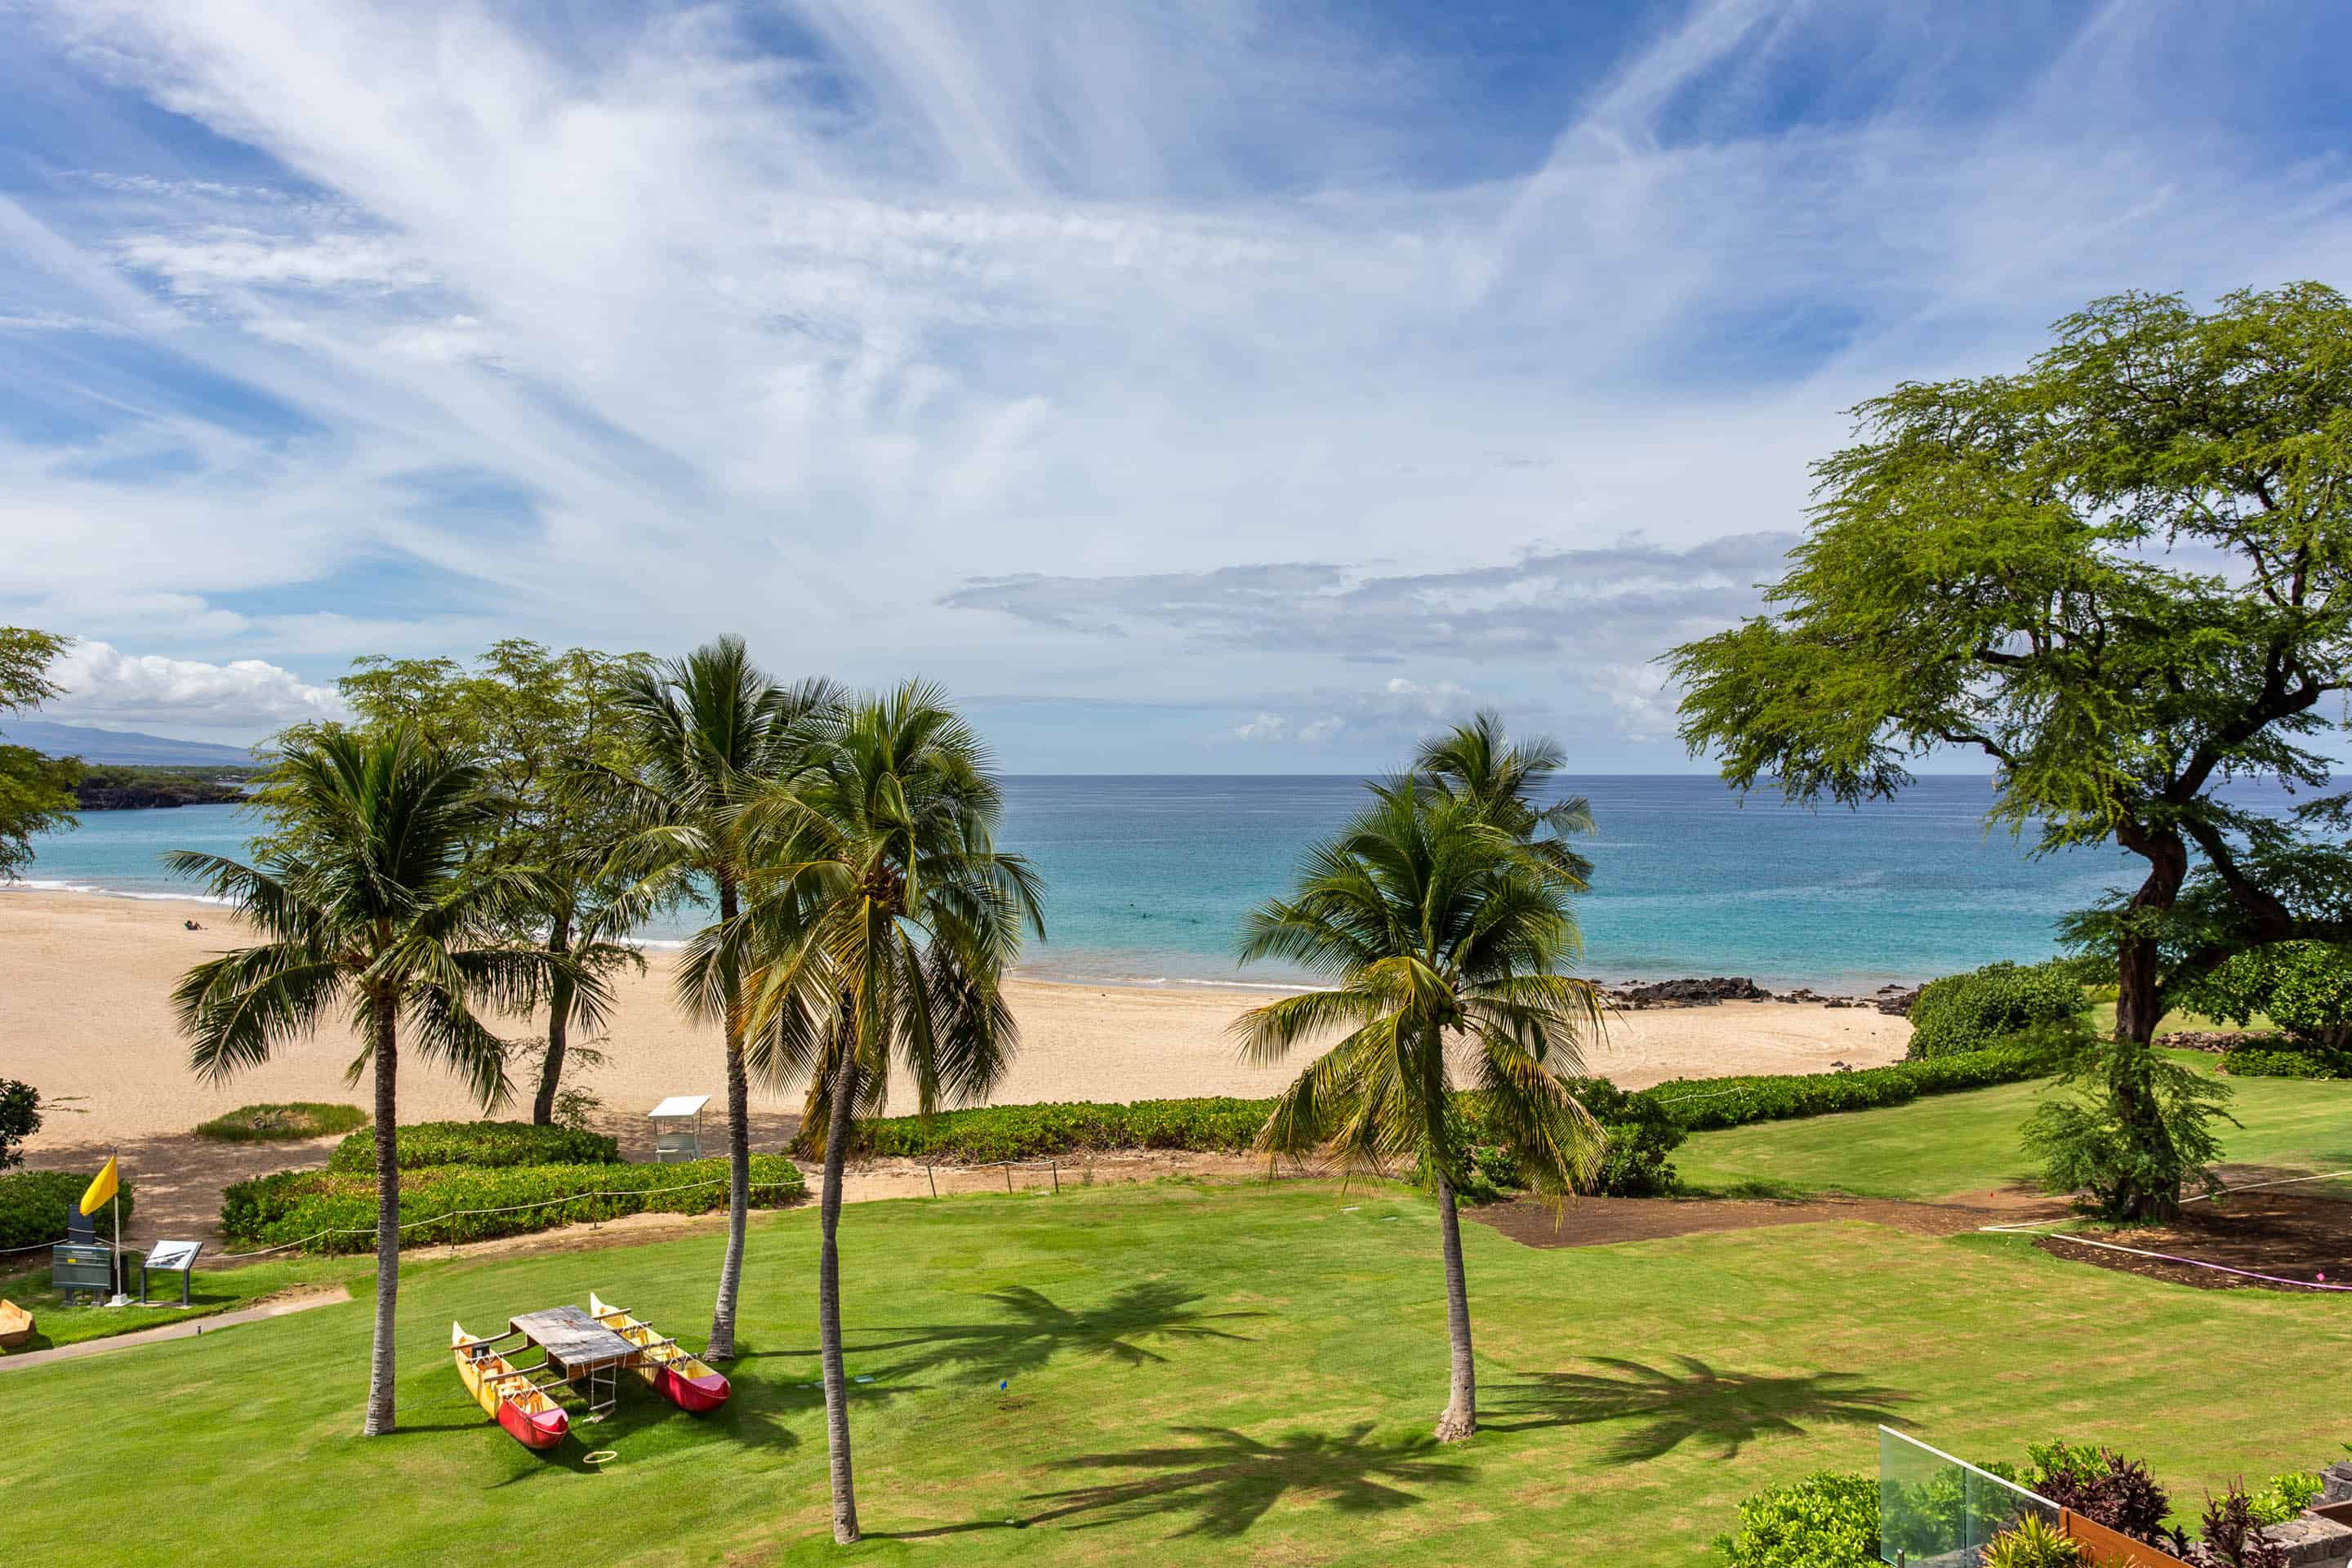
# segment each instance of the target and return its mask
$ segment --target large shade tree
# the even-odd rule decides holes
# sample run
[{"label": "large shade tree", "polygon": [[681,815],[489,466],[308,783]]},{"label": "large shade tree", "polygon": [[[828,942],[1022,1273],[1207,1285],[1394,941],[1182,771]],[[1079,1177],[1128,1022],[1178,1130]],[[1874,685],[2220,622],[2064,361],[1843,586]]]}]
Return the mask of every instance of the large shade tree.
[{"label": "large shade tree", "polygon": [[[910,1080],[920,1112],[982,1100],[1002,1076],[1017,1039],[1001,984],[1027,932],[1043,935],[1039,884],[1025,860],[995,847],[1003,803],[982,742],[933,686],[911,682],[884,695],[853,700],[831,718],[805,768],[772,786],[745,819],[778,853],[748,880],[742,943],[758,959],[744,992],[743,1018],[757,1068],[779,1079],[809,1082],[803,1129],[824,1129],[818,1311],[836,1541],[859,1539],[842,1346],[838,1239],[843,1175],[856,1118],[883,1109],[896,1074]],[[728,932],[711,931],[692,944],[686,970],[715,975],[734,946]]]},{"label": "large shade tree", "polygon": [[[504,1046],[475,1010],[512,1008],[564,961],[510,935],[544,890],[527,867],[472,865],[471,851],[502,807],[480,769],[434,746],[415,731],[402,728],[378,739],[328,732],[297,743],[281,757],[273,801],[278,847],[255,866],[204,852],[174,851],[166,863],[226,898],[261,941],[193,966],[176,987],[173,999],[194,1070],[215,1082],[262,1065],[339,1013],[353,1021],[363,1048],[352,1071],[373,1071],[378,1222],[374,1337],[364,1430],[370,1436],[392,1431],[400,1232],[397,1083],[403,1048],[463,1075],[487,1107],[506,1097]],[[578,984],[597,988],[595,976],[573,976]]]},{"label": "large shade tree", "polygon": [[764,791],[806,767],[813,742],[837,701],[834,687],[820,679],[786,687],[758,668],[740,637],[727,635],[683,658],[635,671],[624,680],[617,702],[630,731],[631,766],[599,770],[628,811],[632,825],[608,858],[610,871],[626,880],[625,898],[635,907],[688,904],[711,916],[693,944],[695,962],[679,966],[675,994],[688,1016],[719,1026],[723,1041],[730,1169],[730,1226],[706,1358],[723,1361],[736,1354],[736,1312],[747,1225],[750,1182],[750,1084],[744,1049],[742,981],[748,963],[741,911],[745,882],[776,853],[743,809]]},{"label": "large shade tree", "polygon": [[1247,1012],[1234,1026],[1253,1063],[1277,1063],[1312,1041],[1320,1053],[1279,1098],[1259,1140],[1264,1150],[1301,1159],[1323,1151],[1351,1170],[1380,1171],[1410,1158],[1435,1177],[1450,1340],[1450,1394],[1434,1432],[1444,1442],[1469,1437],[1476,1426],[1475,1359],[1455,1194],[1470,1172],[1465,1121],[1451,1110],[1457,1089],[1473,1097],[1476,1120],[1504,1140],[1538,1187],[1562,1193],[1592,1177],[1603,1152],[1603,1135],[1561,1077],[1580,1074],[1580,1040],[1601,1026],[1603,999],[1597,986],[1566,971],[1580,948],[1568,886],[1533,863],[1519,835],[1494,822],[1488,803],[1407,782],[1376,787],[1372,805],[1303,863],[1296,889],[1251,915],[1242,949],[1243,960],[1283,959],[1324,984]]},{"label": "large shade tree", "polygon": [[1694,751],[1715,752],[1735,787],[1774,782],[1792,798],[1854,803],[1904,788],[1913,759],[1956,749],[1993,763],[1992,822],[2033,833],[2040,851],[2117,844],[2142,863],[2139,883],[2074,921],[2075,937],[2116,963],[2119,1035],[2146,1044],[2175,992],[2246,949],[2285,941],[2352,937],[2352,861],[2341,846],[2342,797],[2321,796],[2284,818],[2234,805],[2225,786],[2247,779],[2324,791],[2352,665],[2352,305],[2334,289],[2308,283],[2230,295],[2202,312],[2178,297],[2129,293],[2099,300],[2056,324],[2054,343],[2017,374],[1901,386],[1858,407],[1859,441],[1818,462],[1811,524],[1763,616],[1675,650],[1671,664],[1686,689],[1682,735]]}]

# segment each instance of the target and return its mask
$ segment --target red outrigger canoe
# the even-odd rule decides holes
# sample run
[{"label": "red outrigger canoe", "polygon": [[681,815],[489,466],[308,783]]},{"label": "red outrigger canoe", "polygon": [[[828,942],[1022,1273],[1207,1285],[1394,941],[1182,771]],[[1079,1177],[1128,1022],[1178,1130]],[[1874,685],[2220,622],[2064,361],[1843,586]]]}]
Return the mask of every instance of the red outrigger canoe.
[{"label": "red outrigger canoe", "polygon": [[589,1310],[592,1317],[642,1350],[632,1369],[671,1403],[690,1413],[703,1415],[725,1404],[731,1392],[730,1380],[626,1310],[605,1304],[592,1290]]},{"label": "red outrigger canoe", "polygon": [[534,1451],[553,1448],[568,1433],[568,1416],[551,1396],[534,1384],[530,1373],[520,1369],[488,1342],[468,1334],[453,1321],[453,1353],[462,1381],[486,1411],[515,1439]]}]

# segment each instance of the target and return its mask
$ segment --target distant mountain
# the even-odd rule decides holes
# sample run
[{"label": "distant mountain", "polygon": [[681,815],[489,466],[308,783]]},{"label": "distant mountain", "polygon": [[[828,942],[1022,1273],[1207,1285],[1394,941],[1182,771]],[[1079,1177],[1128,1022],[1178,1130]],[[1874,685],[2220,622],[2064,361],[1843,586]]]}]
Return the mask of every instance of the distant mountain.
[{"label": "distant mountain", "polygon": [[30,747],[51,756],[77,755],[91,764],[184,766],[255,766],[250,752],[232,746],[67,724],[36,718],[17,717],[0,721],[0,742]]}]

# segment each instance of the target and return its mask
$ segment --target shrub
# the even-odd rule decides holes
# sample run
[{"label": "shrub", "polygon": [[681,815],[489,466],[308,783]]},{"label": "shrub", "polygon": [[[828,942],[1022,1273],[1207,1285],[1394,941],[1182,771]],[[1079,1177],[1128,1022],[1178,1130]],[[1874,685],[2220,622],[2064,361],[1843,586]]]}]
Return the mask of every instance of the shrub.
[{"label": "shrub", "polygon": [[2224,1052],[2216,1070],[2231,1077],[2261,1077],[2313,1079],[2352,1079],[2352,1053],[2315,1048],[2296,1049],[2253,1046],[2231,1047]]},{"label": "shrub", "polygon": [[1879,1488],[1874,1477],[1822,1471],[1793,1483],[1765,1489],[1740,1504],[1738,1529],[1715,1542],[1731,1568],[1874,1568],[1878,1562]]},{"label": "shrub", "polygon": [[2027,1516],[1996,1534],[1984,1549],[1981,1568],[2081,1568],[2086,1560],[2079,1545],[2036,1517]]},{"label": "shrub", "polygon": [[[68,1214],[76,1208],[96,1172],[18,1171],[0,1175],[0,1251],[36,1247],[65,1238]],[[120,1182],[121,1215],[127,1223],[134,1210],[132,1183],[126,1177]],[[101,1213],[100,1226],[110,1226],[110,1215]]]},{"label": "shrub", "polygon": [[2210,1497],[2201,1521],[2200,1543],[2179,1553],[2199,1568],[2289,1568],[2289,1557],[2285,1548],[2262,1534],[2252,1501],[2240,1484],[2232,1484],[2220,1500]]},{"label": "shrub", "polygon": [[2169,1505],[2168,1495],[2139,1460],[2128,1460],[2112,1449],[2053,1443],[2029,1447],[2028,1453],[2035,1468],[2028,1485],[2032,1491],[2097,1523],[2145,1542],[2157,1545]]},{"label": "shrub", "polygon": [[[716,1158],[674,1164],[510,1165],[487,1168],[446,1164],[425,1168],[401,1181],[404,1232],[418,1243],[470,1241],[645,1212],[698,1213],[725,1208],[729,1201],[727,1161]],[[231,1185],[224,1194],[220,1227],[240,1242],[271,1247],[303,1241],[302,1251],[358,1252],[372,1248],[378,1207],[372,1177],[331,1170],[282,1172]],[[763,1155],[752,1159],[751,1203],[756,1207],[785,1206],[806,1194],[799,1169],[782,1156]],[[517,1213],[478,1213],[519,1206],[534,1205]]]},{"label": "shrub", "polygon": [[2263,1015],[2298,1043],[2337,1053],[2352,1051],[2352,949],[2312,942],[2291,942],[2268,945],[2240,952],[2182,989],[2177,1004],[2242,1026]]},{"label": "shrub", "polygon": [[[399,1127],[397,1137],[398,1163],[404,1170],[455,1165],[480,1167],[579,1164],[612,1164],[621,1163],[616,1139],[583,1130],[516,1121],[437,1121]],[[373,1173],[375,1159],[373,1131],[365,1131],[346,1137],[331,1158],[329,1169],[340,1172]]]},{"label": "shrub", "polygon": [[2006,963],[1990,965],[1969,973],[1944,977],[1924,985],[1908,1016],[1914,1026],[1908,1054],[1916,1060],[1976,1050],[2037,1026],[2063,1023],[2086,1014],[2090,1005],[2078,981],[2063,963],[2024,967]]},{"label": "shrub", "polygon": [[2282,1523],[2296,1517],[2321,1495],[2325,1485],[2322,1476],[2309,1472],[2291,1472],[2272,1477],[2264,1490],[2251,1495],[2250,1505],[2255,1523],[2265,1526]]},{"label": "shrub", "polygon": [[43,1121],[37,1091],[29,1085],[14,1079],[0,1079],[0,1172],[22,1163],[20,1146],[40,1129]]},{"label": "shrub", "polygon": [[368,1115],[353,1105],[318,1102],[248,1105],[199,1124],[194,1130],[197,1135],[225,1142],[253,1142],[307,1139],[348,1131],[367,1123]]},{"label": "shrub", "polygon": [[[1159,1149],[1226,1152],[1247,1152],[1274,1107],[1271,1100],[1203,1098],[1112,1103],[1057,1102],[947,1111],[931,1116],[878,1119],[859,1123],[853,1155],[898,1156],[962,1164],[1042,1158],[1082,1151]],[[794,1152],[814,1158],[821,1145],[823,1127],[804,1127]]]}]

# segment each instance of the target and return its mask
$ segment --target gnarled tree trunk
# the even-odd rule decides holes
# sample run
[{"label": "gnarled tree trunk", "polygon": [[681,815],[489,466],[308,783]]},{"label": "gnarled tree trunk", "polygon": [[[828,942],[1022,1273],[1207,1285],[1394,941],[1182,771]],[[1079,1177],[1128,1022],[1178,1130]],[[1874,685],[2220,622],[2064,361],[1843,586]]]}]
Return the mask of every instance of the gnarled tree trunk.
[{"label": "gnarled tree trunk", "polygon": [[[726,1016],[724,1029],[730,1173],[730,1225],[717,1301],[705,1359],[718,1361],[730,1360],[735,1355],[737,1302],[747,1228],[750,1169],[748,1082],[738,1010],[738,983],[730,961],[723,956]],[[733,881],[722,877],[719,884],[719,910],[722,925],[731,923],[740,910]]]},{"label": "gnarled tree trunk", "polygon": [[395,1428],[394,1373],[400,1233],[400,1176],[397,1148],[396,1083],[396,1016],[389,1003],[373,1021],[374,1146],[379,1213],[376,1250],[377,1278],[370,1384],[363,1434],[370,1436],[389,1434]]},{"label": "gnarled tree trunk", "polygon": [[[573,1000],[573,986],[568,976],[559,973],[551,984],[546,1051],[542,1060],[540,1081],[534,1101],[533,1122],[539,1125],[551,1125],[568,1043],[568,1024]],[[571,922],[567,915],[554,921],[547,945],[547,952],[560,956],[570,952]]]},{"label": "gnarled tree trunk", "polygon": [[820,1339],[835,1542],[845,1545],[859,1540],[842,1348],[837,1231],[843,1198],[842,1187],[859,1076],[855,1038],[844,1042],[829,1110],[822,1191],[819,1295]]},{"label": "gnarled tree trunk", "polygon": [[1455,1193],[1449,1180],[1441,1175],[1438,1182],[1438,1203],[1446,1282],[1451,1373],[1449,1402],[1435,1428],[1434,1435],[1442,1443],[1468,1439],[1476,1430],[1475,1363]]}]

